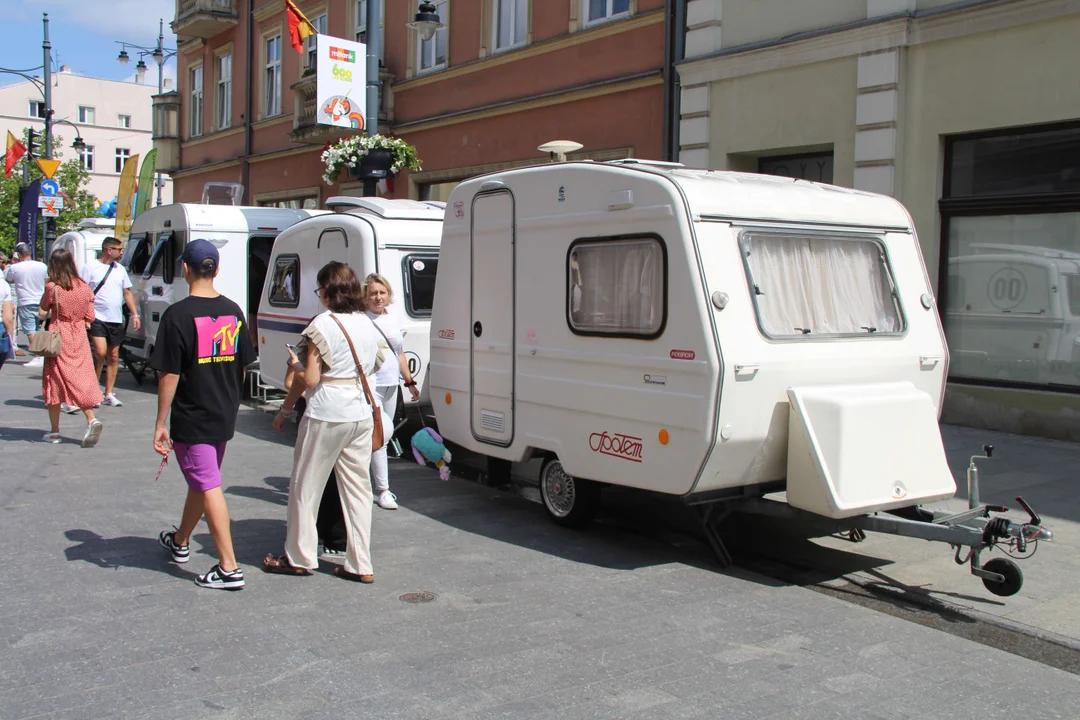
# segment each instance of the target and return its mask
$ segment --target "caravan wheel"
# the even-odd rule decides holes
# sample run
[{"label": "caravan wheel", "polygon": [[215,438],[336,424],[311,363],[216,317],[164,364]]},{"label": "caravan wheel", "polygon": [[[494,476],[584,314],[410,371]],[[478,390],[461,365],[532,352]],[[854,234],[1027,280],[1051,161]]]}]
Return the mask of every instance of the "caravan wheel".
[{"label": "caravan wheel", "polygon": [[550,517],[558,524],[568,527],[581,527],[590,521],[599,507],[600,493],[600,486],[591,481],[575,478],[566,473],[560,461],[552,456],[544,462],[540,476],[540,490],[544,506]]}]

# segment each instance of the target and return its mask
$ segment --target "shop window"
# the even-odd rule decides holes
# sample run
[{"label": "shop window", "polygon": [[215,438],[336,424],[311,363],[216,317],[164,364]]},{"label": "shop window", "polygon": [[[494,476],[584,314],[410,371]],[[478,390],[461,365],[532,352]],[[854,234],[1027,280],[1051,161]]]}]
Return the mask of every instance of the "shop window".
[{"label": "shop window", "polygon": [[403,260],[403,276],[405,280],[405,307],[408,314],[412,317],[430,317],[434,303],[435,285],[439,259],[437,254],[413,254],[406,256]]},{"label": "shop window", "polygon": [[815,153],[781,156],[763,157],[758,160],[758,172],[763,174],[801,179],[828,184],[833,184],[833,153]]},{"label": "shop window", "polygon": [[761,331],[771,338],[793,339],[798,338],[814,339],[826,336],[865,336],[895,333],[903,331],[903,322],[894,285],[888,267],[883,247],[877,240],[820,236],[746,232],[739,239],[752,298]]},{"label": "shop window", "polygon": [[940,203],[942,216],[941,303],[943,322],[950,351],[950,379],[984,384],[1080,390],[1080,125],[1020,129],[1004,132],[946,138],[945,194]]},{"label": "shop window", "polygon": [[299,303],[300,281],[300,261],[296,254],[279,256],[275,261],[269,292],[269,301],[272,306],[295,308]]},{"label": "shop window", "polygon": [[630,237],[577,241],[571,246],[568,258],[568,320],[572,332],[584,335],[651,338],[659,336],[663,329],[666,317],[666,255],[661,241],[655,237]]}]

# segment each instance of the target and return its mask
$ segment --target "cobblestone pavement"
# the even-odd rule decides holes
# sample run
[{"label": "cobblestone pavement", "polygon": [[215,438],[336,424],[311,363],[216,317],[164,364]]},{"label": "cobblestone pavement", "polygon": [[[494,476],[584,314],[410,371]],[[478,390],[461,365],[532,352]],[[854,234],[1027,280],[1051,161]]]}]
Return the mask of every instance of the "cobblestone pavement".
[{"label": "cobblestone pavement", "polygon": [[[240,594],[201,590],[190,579],[212,565],[212,545],[204,524],[194,535],[192,563],[185,567],[170,564],[156,542],[157,533],[177,522],[186,489],[173,463],[155,484],[156,462],[150,443],[155,397],[124,378],[119,389],[124,408],[100,410],[106,428],[98,448],[81,450],[82,419],[63,416],[61,446],[39,442],[46,423],[37,371],[9,364],[0,371],[0,557],[5,574],[0,593],[0,718],[316,718],[980,718],[1016,711],[1026,718],[1080,718],[1080,678],[1013,655],[743,571],[716,572],[701,555],[606,522],[587,532],[569,532],[550,524],[534,503],[458,479],[440,483],[434,471],[401,461],[390,469],[401,510],[376,512],[372,536],[376,584],[358,587],[323,572],[304,578],[265,575],[256,568],[264,554],[281,549],[293,434],[274,435],[266,415],[244,409],[224,466],[238,556],[249,584]],[[431,603],[407,604],[398,597],[419,590],[438,595]]]}]

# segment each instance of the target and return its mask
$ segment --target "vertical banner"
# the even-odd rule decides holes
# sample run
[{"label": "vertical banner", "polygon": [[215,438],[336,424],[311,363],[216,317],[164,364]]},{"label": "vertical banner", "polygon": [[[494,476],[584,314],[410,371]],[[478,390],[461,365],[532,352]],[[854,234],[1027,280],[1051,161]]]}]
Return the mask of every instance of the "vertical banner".
[{"label": "vertical banner", "polygon": [[154,186],[157,148],[149,150],[144,159],[137,183],[137,194],[134,207],[133,218],[141,214],[150,208],[156,188]]},{"label": "vertical banner", "polygon": [[139,154],[134,154],[125,161],[119,180],[118,197],[115,226],[115,237],[121,241],[126,243],[134,216],[136,172],[138,168]]},{"label": "vertical banner", "polygon": [[23,195],[18,217],[17,242],[29,244],[34,250],[34,257],[37,258],[36,244],[40,189],[41,180],[39,178],[26,187]]},{"label": "vertical banner", "polygon": [[366,48],[365,44],[319,34],[317,38],[316,123],[320,124],[362,130],[366,127]]}]

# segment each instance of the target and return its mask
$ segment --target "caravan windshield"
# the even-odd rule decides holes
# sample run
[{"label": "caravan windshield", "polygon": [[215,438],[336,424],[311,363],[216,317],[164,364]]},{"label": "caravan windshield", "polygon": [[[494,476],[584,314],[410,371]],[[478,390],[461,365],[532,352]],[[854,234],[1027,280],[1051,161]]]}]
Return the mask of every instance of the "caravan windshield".
[{"label": "caravan windshield", "polygon": [[130,274],[135,275],[141,274],[145,268],[150,256],[150,247],[146,235],[132,235],[129,239],[123,255],[122,263],[128,270]]},{"label": "caravan windshield", "polygon": [[768,337],[785,339],[830,336],[860,336],[901,332],[905,326],[883,246],[875,239],[755,232],[743,232],[739,240],[760,328]]}]

